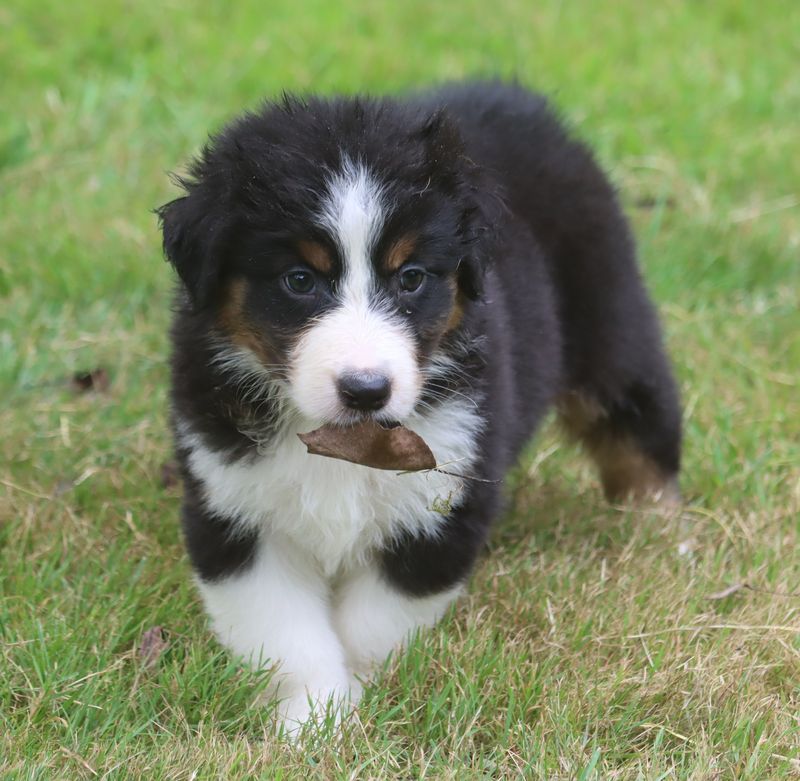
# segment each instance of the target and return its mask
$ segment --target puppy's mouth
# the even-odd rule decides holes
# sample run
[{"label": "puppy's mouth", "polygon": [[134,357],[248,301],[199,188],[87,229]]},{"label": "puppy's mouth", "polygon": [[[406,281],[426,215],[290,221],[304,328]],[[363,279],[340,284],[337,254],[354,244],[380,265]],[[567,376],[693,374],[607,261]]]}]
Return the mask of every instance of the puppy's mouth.
[{"label": "puppy's mouth", "polygon": [[386,430],[390,430],[402,426],[403,422],[394,415],[388,414],[383,411],[362,411],[343,409],[332,419],[321,422],[323,426],[330,426],[343,429],[359,427],[369,424],[374,424]]}]

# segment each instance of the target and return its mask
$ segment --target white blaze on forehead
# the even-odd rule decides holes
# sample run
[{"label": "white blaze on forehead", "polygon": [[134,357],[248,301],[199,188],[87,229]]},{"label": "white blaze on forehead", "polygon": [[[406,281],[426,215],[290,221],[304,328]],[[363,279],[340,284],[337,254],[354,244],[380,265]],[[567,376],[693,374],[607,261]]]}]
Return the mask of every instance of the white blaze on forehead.
[{"label": "white blaze on forehead", "polygon": [[318,216],[320,224],[336,242],[343,266],[336,305],[312,323],[295,346],[289,361],[290,396],[297,407],[309,420],[316,422],[342,421],[342,414],[349,414],[337,389],[338,380],[344,373],[356,371],[378,372],[385,375],[391,386],[391,394],[380,414],[387,420],[403,420],[411,413],[418,399],[422,382],[417,360],[415,343],[407,324],[381,299],[372,262],[372,251],[384,225],[385,203],[382,187],[363,166],[345,160],[341,171],[329,179],[327,193]]},{"label": "white blaze on forehead", "polygon": [[338,246],[343,262],[342,297],[367,304],[373,280],[371,252],[384,222],[384,212],[381,187],[369,174],[365,167],[345,160],[342,171],[329,179],[327,198],[323,202],[320,218],[321,225],[332,235]]}]

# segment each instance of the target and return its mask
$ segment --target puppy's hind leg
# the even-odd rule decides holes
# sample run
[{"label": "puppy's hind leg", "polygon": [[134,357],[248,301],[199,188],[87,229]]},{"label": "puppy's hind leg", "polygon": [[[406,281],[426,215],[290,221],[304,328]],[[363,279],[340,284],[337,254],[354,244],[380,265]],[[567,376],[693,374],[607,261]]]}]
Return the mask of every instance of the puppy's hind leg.
[{"label": "puppy's hind leg", "polygon": [[658,371],[635,379],[629,378],[611,390],[584,387],[568,391],[560,399],[558,407],[559,415],[568,432],[582,444],[597,465],[606,497],[609,501],[652,500],[668,505],[677,505],[680,501],[678,482],[681,437],[680,410],[674,385],[664,360]]}]

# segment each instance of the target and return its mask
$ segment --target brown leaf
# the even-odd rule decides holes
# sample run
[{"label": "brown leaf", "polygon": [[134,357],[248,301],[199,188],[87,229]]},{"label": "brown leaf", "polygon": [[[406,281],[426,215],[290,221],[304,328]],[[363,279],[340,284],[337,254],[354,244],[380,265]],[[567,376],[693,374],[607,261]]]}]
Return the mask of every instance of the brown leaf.
[{"label": "brown leaf", "polygon": [[297,434],[311,454],[335,458],[378,469],[405,471],[417,471],[436,468],[436,461],[429,447],[419,435],[402,426],[385,429],[370,419],[352,426],[346,427],[326,425],[307,433]]},{"label": "brown leaf", "polygon": [[161,656],[169,645],[163,635],[163,630],[161,626],[154,626],[144,632],[141,637],[138,652],[138,656],[144,668],[150,668],[156,665]]},{"label": "brown leaf", "polygon": [[669,208],[674,208],[676,204],[676,200],[672,197],[658,198],[651,195],[646,195],[637,199],[634,204],[637,208],[646,209],[653,209],[659,206]]},{"label": "brown leaf", "polygon": [[161,486],[166,489],[174,487],[178,485],[180,481],[180,473],[178,465],[175,461],[167,461],[162,464],[160,471]]},{"label": "brown leaf", "polygon": [[58,482],[53,490],[53,498],[58,498],[70,492],[75,486],[74,480],[67,479],[63,479],[58,481]]},{"label": "brown leaf", "polygon": [[110,385],[110,378],[106,369],[102,368],[96,368],[89,371],[76,372],[72,377],[70,381],[71,388],[76,392],[85,393],[90,391],[103,392],[107,391]]}]

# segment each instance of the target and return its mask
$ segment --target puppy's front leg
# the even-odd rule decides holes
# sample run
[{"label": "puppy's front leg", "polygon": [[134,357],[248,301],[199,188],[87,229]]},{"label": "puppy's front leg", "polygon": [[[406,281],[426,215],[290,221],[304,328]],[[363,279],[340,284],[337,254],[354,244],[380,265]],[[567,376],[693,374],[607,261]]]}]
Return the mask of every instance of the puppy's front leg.
[{"label": "puppy's front leg", "polygon": [[268,537],[259,542],[253,559],[240,570],[221,579],[212,581],[200,580],[200,589],[215,631],[222,642],[235,653],[255,665],[279,664],[272,691],[280,700],[279,713],[290,734],[313,716],[322,714],[331,700],[337,709],[359,693],[351,690],[351,677],[346,669],[343,649],[331,625],[328,586],[312,561],[288,543]]},{"label": "puppy's front leg", "polygon": [[354,673],[361,677],[368,677],[377,665],[384,661],[391,651],[402,644],[416,629],[433,626],[442,616],[461,591],[461,585],[455,585],[435,594],[419,597],[404,593],[387,580],[374,563],[357,568],[345,579],[338,590],[334,606],[334,626],[345,649],[347,662]]},{"label": "puppy's front leg", "polygon": [[474,491],[470,499],[457,507],[433,536],[409,533],[393,541],[392,545],[378,553],[375,560],[356,569],[341,583],[334,601],[334,625],[346,652],[347,663],[357,675],[366,676],[417,628],[433,626],[460,594],[482,544],[499,494],[497,484],[487,484]]}]

